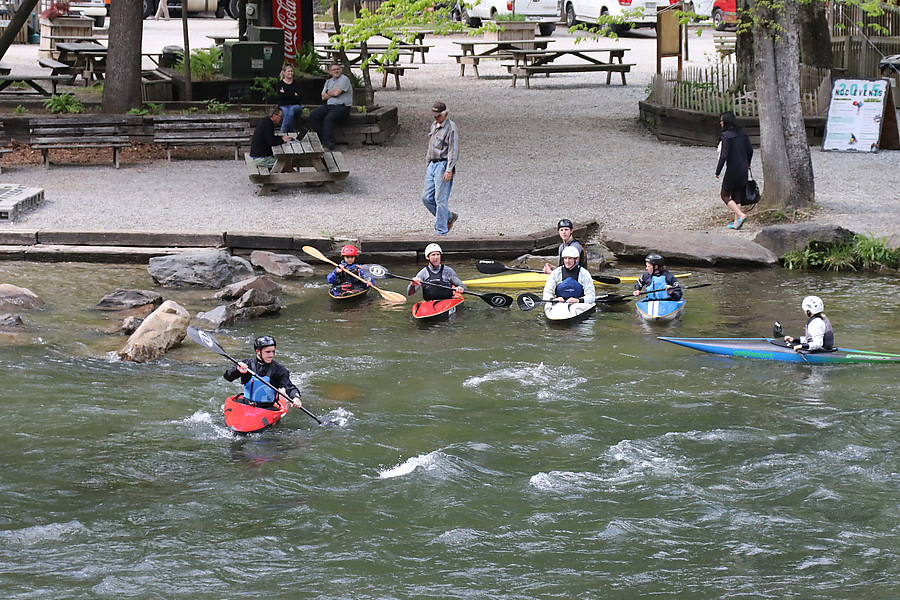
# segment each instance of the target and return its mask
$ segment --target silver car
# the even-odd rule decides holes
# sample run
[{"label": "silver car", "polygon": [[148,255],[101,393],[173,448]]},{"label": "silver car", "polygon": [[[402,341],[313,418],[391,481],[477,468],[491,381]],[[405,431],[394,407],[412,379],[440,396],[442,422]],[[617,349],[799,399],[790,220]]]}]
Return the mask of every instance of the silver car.
[{"label": "silver car", "polygon": [[107,6],[105,0],[74,0],[70,2],[70,11],[80,13],[85,16],[93,18],[95,22],[95,27],[104,27],[107,14]]}]

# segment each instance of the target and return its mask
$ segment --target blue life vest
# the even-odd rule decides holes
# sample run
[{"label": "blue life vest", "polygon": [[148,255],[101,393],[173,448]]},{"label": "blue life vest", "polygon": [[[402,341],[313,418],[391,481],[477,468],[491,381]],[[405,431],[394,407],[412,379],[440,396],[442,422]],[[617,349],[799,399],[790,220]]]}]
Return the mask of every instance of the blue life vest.
[{"label": "blue life vest", "polygon": [[575,298],[582,298],[585,294],[583,286],[578,281],[577,276],[580,271],[580,267],[576,265],[571,271],[562,266],[562,280],[557,286],[555,292],[556,296],[564,299]]},{"label": "blue life vest", "polygon": [[647,287],[650,290],[660,290],[649,294],[646,297],[651,300],[668,300],[670,297],[668,293],[665,289],[667,284],[665,275],[652,275],[650,281]]},{"label": "blue life vest", "polygon": [[[252,377],[244,386],[243,394],[245,399],[249,400],[258,404],[271,404],[275,402],[276,396],[275,392],[269,387],[261,383],[256,377]],[[271,381],[269,376],[261,376],[262,379],[270,383]]]}]

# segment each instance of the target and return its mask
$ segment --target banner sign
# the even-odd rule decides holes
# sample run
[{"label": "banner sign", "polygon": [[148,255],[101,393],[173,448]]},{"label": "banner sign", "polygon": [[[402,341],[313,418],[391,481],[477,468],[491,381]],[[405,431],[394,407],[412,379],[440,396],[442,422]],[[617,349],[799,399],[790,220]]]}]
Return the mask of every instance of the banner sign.
[{"label": "banner sign", "polygon": [[284,29],[285,40],[284,47],[284,55],[287,62],[293,63],[295,55],[301,46],[301,0],[273,0],[273,26]]},{"label": "banner sign", "polygon": [[[823,143],[823,150],[863,152],[875,152],[880,148],[889,149],[896,144],[897,126],[889,79],[839,79],[834,81]],[[888,129],[884,131],[886,139],[882,140],[883,129],[886,124]],[[886,119],[886,108],[891,111]]]}]

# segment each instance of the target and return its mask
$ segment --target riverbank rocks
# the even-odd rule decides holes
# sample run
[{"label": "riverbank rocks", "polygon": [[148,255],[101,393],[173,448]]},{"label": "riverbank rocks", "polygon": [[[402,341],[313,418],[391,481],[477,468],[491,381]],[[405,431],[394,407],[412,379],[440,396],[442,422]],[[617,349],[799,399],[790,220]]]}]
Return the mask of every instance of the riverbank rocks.
[{"label": "riverbank rocks", "polygon": [[105,295],[95,307],[96,309],[105,310],[126,310],[140,307],[150,305],[157,307],[162,304],[163,300],[162,296],[156,292],[145,290],[117,288],[114,292]]},{"label": "riverbank rocks", "polygon": [[798,250],[804,250],[810,242],[838,243],[851,241],[854,236],[854,232],[835,225],[826,225],[807,222],[800,223],[770,226],[763,228],[755,237],[753,241],[768,249],[780,257],[791,251]]},{"label": "riverbank rocks", "polygon": [[225,287],[214,295],[215,298],[226,300],[234,300],[240,298],[249,291],[253,290],[275,296],[279,296],[283,288],[266,276],[255,276],[236,282]]},{"label": "riverbank rocks", "polygon": [[13,330],[24,330],[25,326],[23,321],[20,316],[7,313],[5,314],[0,314],[0,330],[10,331]]},{"label": "riverbank rocks", "polygon": [[157,284],[167,287],[200,287],[214,289],[253,276],[253,267],[245,259],[232,256],[227,250],[212,250],[161,257],[150,258],[148,271]]},{"label": "riverbank rocks", "polygon": [[146,362],[157,358],[182,341],[186,335],[187,327],[190,321],[190,315],[186,309],[174,301],[169,300],[165,302],[151,314],[147,318],[129,338],[124,348],[118,352],[119,357],[125,360],[137,362]]},{"label": "riverbank rocks", "polygon": [[44,302],[35,294],[27,288],[16,286],[12,284],[0,283],[0,310],[30,310],[40,308],[44,306]]},{"label": "riverbank rocks", "polygon": [[778,264],[778,256],[768,249],[758,244],[734,235],[724,235],[685,230],[664,231],[660,230],[611,230],[603,232],[602,241],[619,258],[643,262],[645,256],[653,251],[663,255],[670,264],[706,266],[717,265],[752,266],[760,267]]},{"label": "riverbank rocks", "polygon": [[207,328],[217,330],[229,325],[234,321],[235,315],[235,311],[231,304],[227,305],[221,305],[207,312],[199,312],[194,319]]},{"label": "riverbank rocks", "polygon": [[289,254],[278,254],[266,251],[256,250],[251,253],[250,257],[250,261],[253,266],[261,268],[268,273],[272,275],[284,278],[296,278],[312,276],[314,272],[313,267],[296,256]]}]

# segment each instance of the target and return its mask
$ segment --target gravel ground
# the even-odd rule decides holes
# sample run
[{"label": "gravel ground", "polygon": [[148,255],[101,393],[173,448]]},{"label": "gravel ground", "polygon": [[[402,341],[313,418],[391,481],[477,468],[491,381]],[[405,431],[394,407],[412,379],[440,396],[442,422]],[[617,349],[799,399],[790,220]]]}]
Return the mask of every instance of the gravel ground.
[{"label": "gravel ground", "polygon": [[[323,188],[285,188],[268,197],[258,197],[241,160],[180,160],[125,164],[118,171],[110,164],[86,166],[13,166],[3,169],[0,181],[45,188],[46,202],[14,222],[0,222],[0,231],[55,229],[79,231],[138,230],[192,232],[235,231],[305,235],[404,235],[433,233],[432,219],[420,202],[429,109],[434,100],[444,99],[461,133],[461,157],[450,205],[461,216],[450,236],[457,237],[519,234],[547,228],[564,215],[578,222],[596,220],[606,228],[675,228],[728,233],[729,214],[718,198],[719,185],[714,176],[716,149],[657,142],[637,120],[638,106],[655,66],[655,36],[643,29],[610,43],[631,49],[625,60],[637,64],[625,85],[606,85],[604,73],[566,74],[534,79],[531,90],[510,87],[511,79],[495,60],[481,67],[482,78],[460,77],[458,65],[447,55],[458,51],[451,38],[428,37],[426,43],[437,45],[427,54],[428,63],[402,77],[403,90],[377,88],[376,102],[399,109],[402,130],[383,146],[341,147],[352,171],[339,194],[331,195]],[[819,222],[838,224],[855,231],[893,236],[900,233],[898,178],[900,151],[863,155],[828,153],[813,149]],[[180,42],[180,21],[145,23],[144,52],[157,51],[165,44]],[[232,20],[191,19],[192,45],[208,46],[207,34],[237,31]],[[713,53],[710,31],[699,37],[690,36],[691,64],[705,65]],[[34,64],[36,47],[15,46],[3,62]],[[552,47],[567,48],[575,46],[575,37],[558,28]],[[751,238],[760,228],[751,216],[742,231],[730,233]],[[758,158],[756,176],[763,175]]]}]

